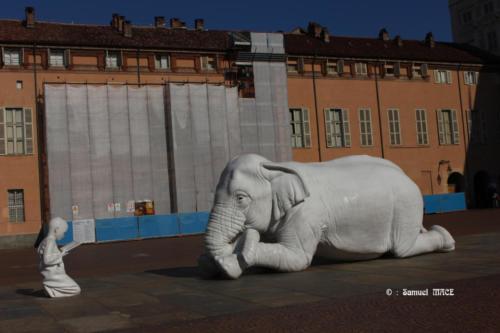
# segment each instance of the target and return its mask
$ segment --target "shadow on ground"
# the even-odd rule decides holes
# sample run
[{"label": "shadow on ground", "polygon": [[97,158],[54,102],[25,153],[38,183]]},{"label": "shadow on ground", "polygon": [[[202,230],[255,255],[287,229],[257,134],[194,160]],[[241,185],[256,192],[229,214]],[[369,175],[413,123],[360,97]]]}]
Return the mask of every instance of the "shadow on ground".
[{"label": "shadow on ground", "polygon": [[39,290],[37,290],[29,288],[30,289],[17,289],[16,292],[17,294],[22,295],[35,297],[42,298],[49,298],[43,289]]}]

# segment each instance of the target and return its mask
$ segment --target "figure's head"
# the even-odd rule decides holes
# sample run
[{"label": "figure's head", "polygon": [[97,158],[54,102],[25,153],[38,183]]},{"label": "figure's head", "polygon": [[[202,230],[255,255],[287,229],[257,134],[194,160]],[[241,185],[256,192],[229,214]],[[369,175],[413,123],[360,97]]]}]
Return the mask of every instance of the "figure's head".
[{"label": "figure's head", "polygon": [[63,219],[59,217],[54,217],[49,223],[49,235],[53,235],[57,240],[61,240],[66,232],[68,228],[68,226],[67,222]]},{"label": "figure's head", "polygon": [[262,233],[266,231],[272,221],[281,219],[291,207],[302,201],[308,196],[308,192],[299,174],[294,170],[277,163],[273,163],[261,156],[253,154],[245,154],[237,157],[228,163],[221,176],[217,186],[215,200],[210,217],[205,240],[208,251],[214,256],[228,254],[231,248],[230,243],[242,232],[247,228],[252,228]]}]

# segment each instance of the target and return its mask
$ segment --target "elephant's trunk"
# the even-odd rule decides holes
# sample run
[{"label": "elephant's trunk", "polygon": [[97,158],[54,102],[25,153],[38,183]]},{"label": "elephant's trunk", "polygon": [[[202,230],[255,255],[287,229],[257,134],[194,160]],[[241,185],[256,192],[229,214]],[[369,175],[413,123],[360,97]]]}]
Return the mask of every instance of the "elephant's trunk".
[{"label": "elephant's trunk", "polygon": [[224,204],[218,204],[214,206],[210,215],[205,238],[205,245],[208,252],[212,257],[221,256],[227,256],[233,252],[233,247],[232,243],[238,234],[244,231],[245,217],[239,210]]}]

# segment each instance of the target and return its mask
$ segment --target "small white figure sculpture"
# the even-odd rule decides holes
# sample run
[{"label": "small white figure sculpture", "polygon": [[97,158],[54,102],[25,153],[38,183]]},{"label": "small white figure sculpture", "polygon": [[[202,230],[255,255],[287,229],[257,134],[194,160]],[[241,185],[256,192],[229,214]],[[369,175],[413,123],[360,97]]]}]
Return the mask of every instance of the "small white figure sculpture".
[{"label": "small white figure sculpture", "polygon": [[322,163],[273,163],[258,155],[248,154],[234,158],[225,168],[217,186],[215,200],[210,216],[205,237],[206,253],[199,258],[199,265],[203,275],[209,277],[221,272],[231,278],[238,278],[247,267],[260,266],[283,271],[299,271],[308,267],[315,255],[337,260],[362,260],[378,258],[388,251],[400,258],[436,251],[444,252],[453,251],[455,242],[447,230],[439,226],[432,226],[428,232],[423,226],[423,198],[417,185],[395,164],[387,160],[366,156],[350,156]]},{"label": "small white figure sculpture", "polygon": [[64,297],[78,295],[81,291],[81,290],[77,283],[66,274],[62,257],[68,253],[69,248],[62,248],[62,252],[57,246],[56,241],[62,239],[68,228],[67,222],[63,218],[55,217],[49,223],[48,234],[38,246],[38,252],[40,260],[39,269],[44,278],[43,282],[43,286],[47,294],[51,297]]}]

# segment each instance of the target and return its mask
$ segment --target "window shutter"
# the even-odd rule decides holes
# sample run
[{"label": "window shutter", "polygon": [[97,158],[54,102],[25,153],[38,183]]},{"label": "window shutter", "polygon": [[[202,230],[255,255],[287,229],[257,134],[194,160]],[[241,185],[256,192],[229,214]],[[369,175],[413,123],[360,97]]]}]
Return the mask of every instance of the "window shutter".
[{"label": "window shutter", "polygon": [[344,72],[344,61],[343,59],[339,59],[337,62],[337,71],[339,75],[343,74]]},{"label": "window shutter", "polygon": [[394,65],[394,75],[396,76],[400,76],[400,62],[395,62]]},{"label": "window shutter", "polygon": [[421,76],[423,77],[427,77],[428,75],[428,65],[426,63],[422,63],[420,66]]},{"label": "window shutter", "polygon": [[459,138],[458,123],[457,119],[456,110],[451,110],[451,115],[453,138],[453,144],[459,144]]},{"label": "window shutter", "polygon": [[308,109],[303,108],[305,109],[302,109],[302,118],[303,122],[302,125],[304,140],[304,147],[308,148],[311,147],[311,142],[310,127]]},{"label": "window shutter", "polygon": [[70,62],[70,50],[68,49],[66,50],[64,50],[64,65],[63,63],[64,67],[65,67],[69,66]]},{"label": "window shutter", "polygon": [[297,61],[297,68],[299,73],[303,73],[304,71],[304,59],[303,57],[299,57]]},{"label": "window shutter", "polygon": [[447,84],[451,84],[452,82],[452,76],[451,71],[447,70],[446,73],[446,82]]},{"label": "window shutter", "polygon": [[440,80],[439,72],[436,68],[436,70],[434,70],[434,73],[435,83],[441,83]]},{"label": "window shutter", "polygon": [[332,142],[331,123],[331,113],[329,109],[325,109],[324,111],[325,115],[325,125],[326,133],[327,147],[332,147],[333,143]]},{"label": "window shutter", "polygon": [[4,115],[4,111],[1,107],[0,109],[0,155],[4,155],[5,153],[5,132]]},{"label": "window shutter", "polygon": [[349,113],[347,109],[342,109],[342,113],[343,131],[343,138],[345,147],[350,147],[351,145],[351,140],[349,122]]},{"label": "window shutter", "polygon": [[32,110],[29,108],[25,108],[24,111],[24,121],[25,143],[25,154],[33,154],[33,137],[32,116]]},{"label": "window shutter", "polygon": [[476,111],[478,112],[480,123],[480,142],[481,144],[485,144],[487,139],[487,130],[486,121],[485,112],[481,110]]},{"label": "window shutter", "polygon": [[440,109],[436,111],[437,117],[438,128],[439,140],[439,144],[445,144],[444,140],[444,129],[443,114]]}]

